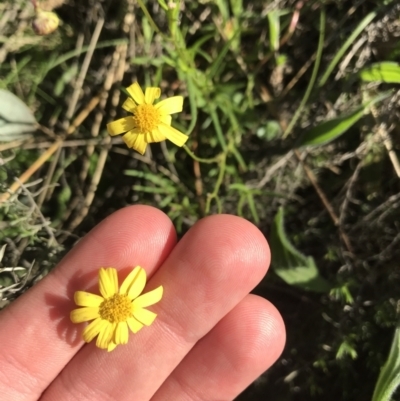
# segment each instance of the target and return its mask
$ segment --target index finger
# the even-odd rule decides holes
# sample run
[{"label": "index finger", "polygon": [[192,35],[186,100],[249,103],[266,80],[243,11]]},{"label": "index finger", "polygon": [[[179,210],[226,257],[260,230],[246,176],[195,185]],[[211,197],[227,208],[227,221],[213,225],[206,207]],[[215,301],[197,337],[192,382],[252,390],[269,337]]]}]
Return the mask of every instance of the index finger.
[{"label": "index finger", "polygon": [[81,327],[72,324],[69,319],[69,313],[75,306],[73,302],[73,294],[76,290],[84,288],[90,290],[96,281],[99,267],[110,266],[122,269],[140,265],[150,274],[159,267],[176,244],[176,235],[173,225],[167,216],[157,209],[146,206],[131,206],[115,213],[106,219],[90,232],[60,263],[50,274],[0,313],[0,342],[3,351],[0,355],[0,387],[2,391],[2,400],[23,401],[37,400],[41,394],[82,346]]}]

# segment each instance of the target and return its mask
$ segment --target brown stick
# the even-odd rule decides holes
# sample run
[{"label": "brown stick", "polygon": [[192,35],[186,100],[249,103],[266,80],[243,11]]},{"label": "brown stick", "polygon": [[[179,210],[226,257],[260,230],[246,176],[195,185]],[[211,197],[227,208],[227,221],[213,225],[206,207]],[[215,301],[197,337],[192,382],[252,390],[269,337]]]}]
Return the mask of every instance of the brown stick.
[{"label": "brown stick", "polygon": [[326,209],[334,224],[334,225],[338,227],[340,236],[342,239],[348,251],[352,254],[354,254],[353,248],[350,241],[349,237],[347,235],[342,229],[340,225],[340,221],[336,213],[321,187],[320,187],[316,178],[312,170],[310,169],[302,158],[298,149],[294,149],[294,153],[299,161],[302,165],[305,172],[307,176],[317,193],[321,201]]},{"label": "brown stick", "polygon": [[[60,138],[51,146],[29,167],[10,187],[7,192],[0,195],[0,203],[7,201],[10,197],[13,194],[21,187],[21,183],[25,184],[29,179],[61,146],[64,140]],[[84,110],[82,110],[72,123],[67,132],[67,136],[68,135],[72,134],[83,122],[94,108],[96,107],[100,100],[100,95],[92,99]]]}]

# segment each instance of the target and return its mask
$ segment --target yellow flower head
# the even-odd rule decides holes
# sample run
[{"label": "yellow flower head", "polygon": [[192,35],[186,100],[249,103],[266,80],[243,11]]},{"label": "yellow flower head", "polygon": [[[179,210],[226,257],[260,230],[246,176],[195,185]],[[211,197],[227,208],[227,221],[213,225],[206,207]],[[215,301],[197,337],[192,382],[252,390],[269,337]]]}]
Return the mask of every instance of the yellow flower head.
[{"label": "yellow flower head", "polygon": [[146,88],[145,94],[137,82],[136,82],[127,88],[127,90],[131,97],[126,100],[121,107],[134,115],[126,117],[107,124],[107,130],[111,136],[119,135],[124,133],[122,138],[128,147],[135,149],[140,153],[144,154],[148,143],[159,142],[168,139],[176,145],[182,147],[189,137],[171,126],[171,114],[177,113],[182,111],[183,103],[183,96],[177,96],[171,97],[154,104],[154,101],[160,97],[161,92],[160,88],[152,87]]},{"label": "yellow flower head", "polygon": [[136,266],[123,282],[118,291],[118,277],[116,268],[99,268],[99,288],[101,296],[82,291],[75,292],[74,297],[75,303],[82,308],[72,310],[70,316],[72,323],[78,323],[93,320],[84,330],[83,335],[84,342],[90,342],[98,335],[96,344],[99,348],[111,351],[119,344],[124,344],[128,343],[129,332],[128,327],[134,333],[138,332],[144,325],[148,326],[152,324],[157,315],[145,308],[160,301],[163,293],[162,285],[146,294],[140,295],[146,285],[146,272],[142,267]]}]

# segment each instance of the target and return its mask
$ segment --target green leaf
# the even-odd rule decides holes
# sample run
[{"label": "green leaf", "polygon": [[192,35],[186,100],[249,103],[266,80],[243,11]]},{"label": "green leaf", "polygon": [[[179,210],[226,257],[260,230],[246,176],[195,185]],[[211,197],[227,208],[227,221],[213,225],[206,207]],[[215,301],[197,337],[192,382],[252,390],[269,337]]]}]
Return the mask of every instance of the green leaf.
[{"label": "green leaf", "polygon": [[330,283],[321,276],[312,257],[304,255],[297,250],[289,241],[284,230],[284,211],[281,207],[274,219],[270,240],[272,256],[272,269],[280,278],[288,284],[302,288],[302,289],[317,292],[328,292],[332,287]]},{"label": "green leaf", "polygon": [[280,14],[279,10],[271,10],[273,11],[269,12],[267,16],[269,24],[269,42],[270,50],[271,52],[275,52],[279,50],[279,46],[280,26]]},{"label": "green leaf", "polygon": [[372,399],[372,401],[390,401],[392,398],[392,396],[400,384],[400,324],[396,328],[388,358],[385,364],[382,368],[376,384]]},{"label": "green leaf", "polygon": [[328,143],[334,140],[343,134],[357,122],[371,106],[381,101],[389,96],[392,92],[386,92],[379,95],[357,108],[351,113],[322,123],[306,132],[300,140],[298,147],[307,146],[315,146]]},{"label": "green leaf", "polygon": [[346,340],[344,340],[340,345],[336,354],[336,359],[342,359],[347,356],[348,356],[353,360],[357,358],[357,352],[353,345]]},{"label": "green leaf", "polygon": [[360,22],[356,28],[341,47],[332,60],[320,80],[319,85],[321,88],[325,84],[329,77],[331,73],[339,62],[349,47],[354,44],[356,39],[362,32],[372,21],[375,17],[377,15],[376,12],[371,12]]},{"label": "green leaf", "polygon": [[400,65],[395,62],[379,62],[381,63],[376,63],[360,71],[360,77],[363,81],[368,82],[375,82],[396,83],[400,83]]},{"label": "green leaf", "polygon": [[12,93],[4,89],[0,89],[0,141],[5,142],[23,139],[29,136],[29,134],[36,130],[36,121],[29,107],[16,96]]},{"label": "green leaf", "polygon": [[225,44],[214,61],[208,69],[206,74],[209,80],[211,80],[215,78],[219,71],[226,61],[226,56],[229,50],[232,43],[236,38],[239,33],[239,31],[235,31],[233,35]]},{"label": "green leaf", "polygon": [[266,126],[259,127],[256,132],[256,134],[258,137],[267,141],[270,141],[276,138],[283,133],[280,125],[277,121],[273,120],[268,120],[265,125]]}]

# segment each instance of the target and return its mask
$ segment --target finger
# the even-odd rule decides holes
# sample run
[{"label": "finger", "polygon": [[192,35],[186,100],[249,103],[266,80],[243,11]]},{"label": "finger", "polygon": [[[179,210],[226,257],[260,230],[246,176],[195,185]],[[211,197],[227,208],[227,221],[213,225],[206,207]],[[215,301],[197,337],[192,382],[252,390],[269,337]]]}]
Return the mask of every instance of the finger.
[{"label": "finger", "polygon": [[277,360],[283,349],[285,341],[285,329],[281,316],[274,306],[263,298],[253,295],[248,295],[227,315],[195,346],[181,363],[164,383],[151,400],[156,401],[172,400],[189,401],[232,400],[263,372],[267,369]]},{"label": "finger", "polygon": [[163,285],[164,289],[164,296],[160,303],[151,308],[159,315],[151,327],[136,334],[131,342],[124,346],[120,346],[110,354],[98,349],[93,345],[83,348],[44,394],[42,401],[73,401],[84,393],[86,400],[149,400],[160,386],[190,350],[197,341],[213,328],[216,323],[241,301],[265,274],[269,263],[269,249],[265,239],[259,230],[247,221],[234,216],[220,215],[206,218],[197,223],[176,246],[166,261],[153,277],[147,290]]},{"label": "finger", "polygon": [[176,243],[176,235],[171,222],[166,215],[156,209],[145,206],[133,206],[121,210],[106,219],[87,235],[60,263],[48,276],[0,313],[0,342],[2,349],[0,356],[0,386],[2,394],[1,400],[24,401],[37,400],[44,390],[75,354],[83,344],[81,337],[82,327],[72,324],[69,319],[70,312],[74,307],[73,294],[76,290],[92,288],[96,281],[99,266],[113,266],[120,269],[140,265],[151,273],[158,267]]}]

